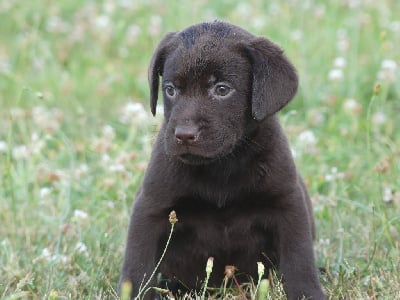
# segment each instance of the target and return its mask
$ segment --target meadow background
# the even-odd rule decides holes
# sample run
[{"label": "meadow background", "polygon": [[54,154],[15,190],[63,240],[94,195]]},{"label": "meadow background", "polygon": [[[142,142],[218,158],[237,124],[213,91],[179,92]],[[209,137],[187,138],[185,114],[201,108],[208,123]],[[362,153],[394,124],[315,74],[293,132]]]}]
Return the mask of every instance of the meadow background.
[{"label": "meadow background", "polygon": [[400,0],[333,0],[247,1],[225,0],[218,1],[110,0],[100,1],[0,0],[0,299],[109,299],[114,296],[120,269],[130,208],[135,191],[143,175],[161,117],[152,118],[148,106],[147,66],[153,50],[165,32],[178,30],[196,22],[218,19],[232,22],[256,34],[266,36],[281,45],[299,71],[300,89],[294,101],[279,114],[291,142],[294,156],[310,190],[315,212],[318,234],[315,244],[318,266],[325,268],[321,280],[330,299],[400,299],[400,60]]}]

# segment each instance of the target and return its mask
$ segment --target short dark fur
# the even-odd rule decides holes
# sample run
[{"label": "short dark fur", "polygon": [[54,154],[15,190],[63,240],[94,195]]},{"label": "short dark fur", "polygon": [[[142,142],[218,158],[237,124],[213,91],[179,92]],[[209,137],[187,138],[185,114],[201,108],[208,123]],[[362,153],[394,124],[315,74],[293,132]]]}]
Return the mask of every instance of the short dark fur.
[{"label": "short dark fur", "polygon": [[287,141],[275,114],[294,97],[298,84],[297,73],[280,48],[265,38],[256,37],[240,28],[224,22],[215,22],[195,25],[180,32],[168,34],[160,43],[153,56],[149,70],[149,79],[151,94],[151,110],[155,115],[158,94],[160,75],[162,79],[165,118],[154,147],[149,166],[134,202],[121,278],[121,282],[128,280],[133,283],[132,297],[137,294],[140,283],[151,274],[163,250],[169,231],[168,214],[174,209],[179,219],[170,246],[159,270],[168,280],[166,284],[176,292],[177,286],[172,282],[180,280],[180,286],[199,290],[205,277],[205,265],[208,257],[214,257],[214,266],[209,285],[220,286],[226,264],[238,267],[238,280],[245,281],[247,274],[257,278],[257,262],[261,261],[268,267],[277,267],[283,277],[285,290],[289,299],[298,299],[304,296],[314,299],[326,299],[320,286],[313,253],[314,224],[311,205],[305,186],[295,167]]}]

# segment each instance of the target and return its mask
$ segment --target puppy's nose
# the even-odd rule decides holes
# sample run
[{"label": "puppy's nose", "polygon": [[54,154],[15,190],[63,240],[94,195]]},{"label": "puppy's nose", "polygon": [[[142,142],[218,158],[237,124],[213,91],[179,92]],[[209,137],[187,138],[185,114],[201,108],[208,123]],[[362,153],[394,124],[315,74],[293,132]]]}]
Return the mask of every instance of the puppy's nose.
[{"label": "puppy's nose", "polygon": [[199,131],[197,127],[193,126],[177,126],[175,129],[175,136],[177,140],[178,143],[185,144],[192,144],[197,141],[199,133]]}]

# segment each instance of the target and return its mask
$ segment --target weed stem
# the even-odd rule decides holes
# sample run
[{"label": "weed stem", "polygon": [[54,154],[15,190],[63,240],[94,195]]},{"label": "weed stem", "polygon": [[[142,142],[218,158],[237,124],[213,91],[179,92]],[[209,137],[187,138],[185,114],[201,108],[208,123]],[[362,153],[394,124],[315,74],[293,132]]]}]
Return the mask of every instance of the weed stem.
[{"label": "weed stem", "polygon": [[[171,239],[176,221],[177,223],[176,215],[174,211],[172,211],[170,215],[170,219],[171,227],[167,242],[165,246],[162,254],[157,264],[149,278],[142,288],[140,289],[138,295],[133,299],[135,300],[139,300],[141,296],[142,292],[143,294],[143,298],[150,288],[147,288],[155,274],[159,267],[165,255],[171,240]],[[171,221],[171,215],[175,216],[174,217]]]}]

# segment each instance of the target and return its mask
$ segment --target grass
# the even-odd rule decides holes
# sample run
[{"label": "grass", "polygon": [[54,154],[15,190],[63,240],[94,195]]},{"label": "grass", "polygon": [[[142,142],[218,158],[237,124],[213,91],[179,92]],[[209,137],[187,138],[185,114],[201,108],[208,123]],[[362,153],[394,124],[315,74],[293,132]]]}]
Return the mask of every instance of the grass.
[{"label": "grass", "polygon": [[[150,118],[148,107],[147,67],[151,53],[165,32],[178,30],[194,22],[218,19],[227,20],[260,35],[267,36],[282,46],[299,71],[301,86],[296,98],[280,115],[291,142],[298,166],[306,180],[313,200],[318,232],[315,244],[318,265],[326,269],[321,280],[330,299],[393,299],[400,298],[400,106],[400,2],[388,0],[300,1],[193,1],[189,4],[173,1],[32,1],[1,0],[0,8],[0,299],[108,299],[114,296],[122,259],[129,212],[135,191],[143,175],[161,116]],[[271,299],[284,298],[279,288],[268,290]]]}]

